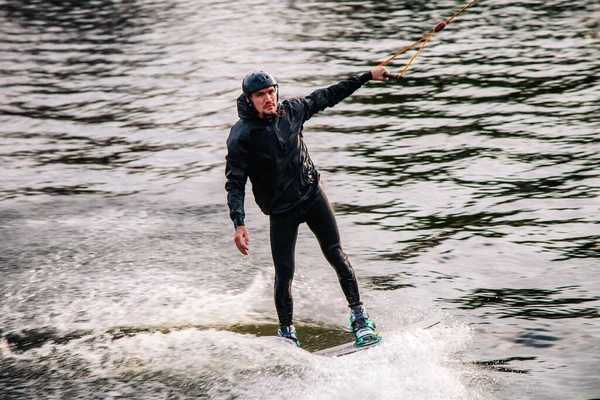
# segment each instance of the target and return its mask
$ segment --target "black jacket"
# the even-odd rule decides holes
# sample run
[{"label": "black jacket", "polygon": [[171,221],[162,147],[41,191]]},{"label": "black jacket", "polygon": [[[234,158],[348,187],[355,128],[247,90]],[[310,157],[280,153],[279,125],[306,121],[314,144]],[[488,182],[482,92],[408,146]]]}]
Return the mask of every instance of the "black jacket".
[{"label": "black jacket", "polygon": [[240,120],[232,127],[227,141],[226,174],[227,181],[225,186],[230,214],[236,228],[244,223],[244,201],[247,178],[251,180],[253,193],[257,204],[265,215],[279,214],[289,210],[309,196],[318,184],[319,175],[310,157],[302,136],[303,124],[318,112],[335,105],[343,100],[372,78],[371,72],[359,76],[355,76],[324,89],[317,90],[305,98],[286,100],[277,105],[280,116],[268,119],[260,119],[256,109],[248,104],[242,94],[237,100],[238,113]]}]

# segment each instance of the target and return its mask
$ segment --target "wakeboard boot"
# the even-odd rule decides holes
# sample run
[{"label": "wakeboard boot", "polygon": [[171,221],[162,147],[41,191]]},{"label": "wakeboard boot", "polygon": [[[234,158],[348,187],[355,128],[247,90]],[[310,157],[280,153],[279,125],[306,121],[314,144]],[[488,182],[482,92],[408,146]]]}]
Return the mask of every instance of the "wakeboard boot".
[{"label": "wakeboard boot", "polygon": [[355,347],[363,347],[375,344],[381,342],[381,336],[375,332],[375,324],[369,317],[364,307],[360,306],[351,309],[350,324],[350,330],[355,339]]},{"label": "wakeboard boot", "polygon": [[293,325],[281,326],[279,327],[277,336],[283,338],[293,341],[299,348],[301,345],[297,335],[294,325],[292,324]]}]

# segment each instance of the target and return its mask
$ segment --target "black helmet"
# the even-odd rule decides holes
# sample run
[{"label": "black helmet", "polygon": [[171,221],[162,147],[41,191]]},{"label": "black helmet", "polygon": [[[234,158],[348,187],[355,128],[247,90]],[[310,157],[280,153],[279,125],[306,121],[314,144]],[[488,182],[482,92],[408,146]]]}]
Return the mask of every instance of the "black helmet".
[{"label": "black helmet", "polygon": [[278,85],[276,80],[270,73],[262,71],[258,71],[247,75],[244,79],[242,85],[242,90],[245,97],[249,98],[252,93],[257,91],[274,85],[277,91]]}]

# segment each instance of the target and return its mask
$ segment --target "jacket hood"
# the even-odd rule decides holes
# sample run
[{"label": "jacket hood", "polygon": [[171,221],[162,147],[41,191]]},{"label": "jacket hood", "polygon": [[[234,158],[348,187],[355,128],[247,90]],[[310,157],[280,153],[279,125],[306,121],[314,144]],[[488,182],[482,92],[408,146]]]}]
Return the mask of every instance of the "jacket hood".
[{"label": "jacket hood", "polygon": [[240,119],[251,120],[258,120],[259,116],[257,110],[252,106],[250,106],[246,100],[243,94],[238,97],[237,101],[237,105],[238,115]]}]

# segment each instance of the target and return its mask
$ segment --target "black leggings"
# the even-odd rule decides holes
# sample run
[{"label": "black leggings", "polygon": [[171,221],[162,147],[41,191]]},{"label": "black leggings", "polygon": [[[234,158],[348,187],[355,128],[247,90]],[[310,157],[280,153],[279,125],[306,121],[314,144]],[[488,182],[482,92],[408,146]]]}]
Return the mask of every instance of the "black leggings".
[{"label": "black leggings", "polygon": [[293,302],[291,290],[295,267],[295,248],[299,225],[305,222],[317,238],[324,256],[336,272],[342,289],[348,302],[349,307],[355,307],[361,305],[356,277],[347,257],[341,246],[340,237],[335,217],[324,190],[319,184],[315,194],[289,212],[279,215],[270,215],[270,230],[271,250],[275,268],[275,303],[280,324],[284,326],[293,324]]}]

